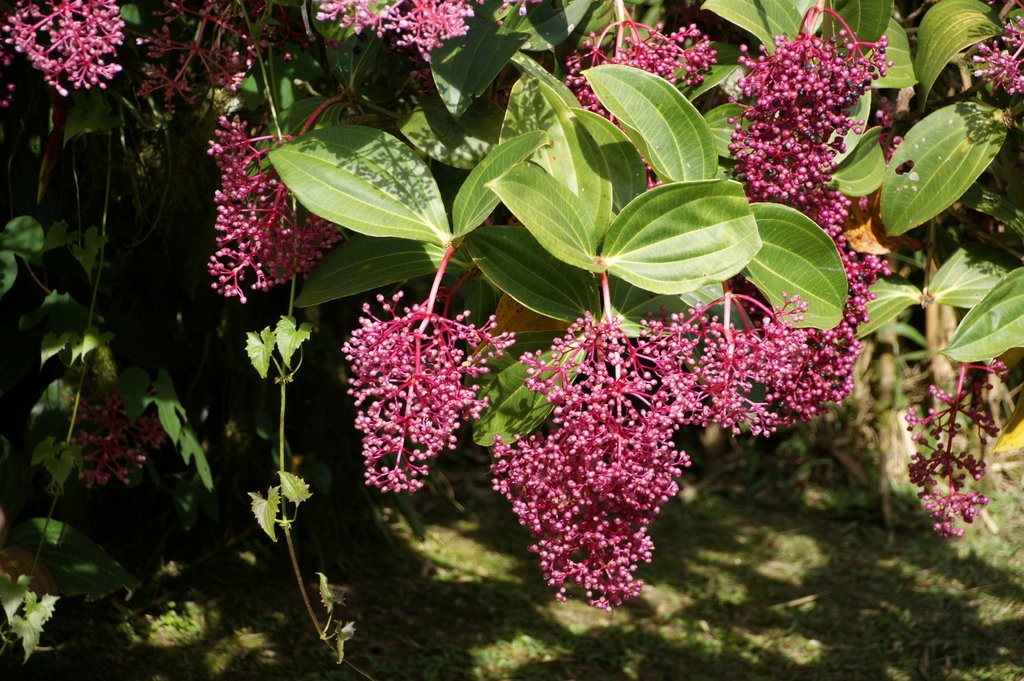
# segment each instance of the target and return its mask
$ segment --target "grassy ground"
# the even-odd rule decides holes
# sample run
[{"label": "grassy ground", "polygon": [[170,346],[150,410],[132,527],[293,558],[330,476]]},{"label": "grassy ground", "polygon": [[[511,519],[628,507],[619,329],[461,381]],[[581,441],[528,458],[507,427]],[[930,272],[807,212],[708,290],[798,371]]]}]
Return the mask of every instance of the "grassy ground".
[{"label": "grassy ground", "polygon": [[[348,659],[380,681],[463,680],[598,681],[616,679],[894,680],[943,679],[1018,681],[1024,678],[1024,503],[1021,495],[1000,495],[990,508],[1000,533],[976,526],[963,541],[939,541],[921,522],[889,533],[880,527],[874,509],[853,490],[836,495],[807,490],[797,499],[779,500],[766,493],[752,497],[740,487],[723,486],[686,504],[674,500],[655,524],[655,561],[641,570],[647,584],[641,597],[608,616],[576,601],[556,603],[541,579],[526,535],[515,523],[504,501],[490,492],[485,474],[463,471],[454,477],[456,497],[466,511],[425,494],[418,501],[427,534],[418,542],[396,521],[396,545],[352,547],[343,573],[331,574],[334,585],[348,594],[344,617],[356,621],[357,634],[347,647]],[[348,666],[338,667],[314,637],[279,547],[255,538],[241,550],[226,551],[198,565],[171,565],[127,603],[62,603],[40,650],[25,667],[0,666],[2,680],[31,680],[350,679],[362,678]]]}]

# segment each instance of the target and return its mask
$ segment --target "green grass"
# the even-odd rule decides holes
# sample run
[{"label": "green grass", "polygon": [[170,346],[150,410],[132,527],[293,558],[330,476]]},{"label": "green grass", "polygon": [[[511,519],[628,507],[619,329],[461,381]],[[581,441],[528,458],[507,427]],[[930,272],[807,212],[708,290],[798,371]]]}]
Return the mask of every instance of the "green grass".
[{"label": "green grass", "polygon": [[[889,533],[879,526],[872,508],[856,501],[857,493],[804,494],[802,499],[782,501],[766,493],[755,499],[728,487],[688,504],[672,501],[654,526],[655,556],[640,572],[648,584],[639,598],[607,615],[580,602],[556,603],[526,548],[530,538],[516,524],[505,502],[489,491],[485,474],[462,472],[454,479],[456,495],[465,512],[424,492],[416,500],[427,534],[420,543],[396,520],[396,545],[354,545],[342,559],[346,571],[331,575],[332,584],[348,594],[341,616],[356,621],[357,635],[347,646],[348,659],[380,681],[542,681],[782,679],[1020,681],[1024,676],[1024,511],[1020,496],[996,496],[990,509],[1001,530],[997,536],[979,524],[962,541],[939,541],[921,521]],[[25,667],[0,667],[2,679],[169,679],[362,679],[347,666],[337,667],[313,634],[283,558],[284,548],[255,539],[242,551],[226,551],[211,561],[168,569],[119,607],[63,601],[40,650]]]}]

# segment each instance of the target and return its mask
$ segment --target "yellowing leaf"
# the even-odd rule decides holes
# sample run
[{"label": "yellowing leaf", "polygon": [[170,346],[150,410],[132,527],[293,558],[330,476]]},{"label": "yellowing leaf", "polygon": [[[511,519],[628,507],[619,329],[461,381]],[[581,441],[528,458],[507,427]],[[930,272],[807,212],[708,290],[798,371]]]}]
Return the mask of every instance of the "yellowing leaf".
[{"label": "yellowing leaf", "polygon": [[1024,447],[1024,399],[1019,399],[1016,405],[1013,413],[1009,421],[1004,427],[994,444],[992,450],[994,454],[1007,452],[1019,449]]},{"label": "yellowing leaf", "polygon": [[520,304],[508,294],[504,294],[499,301],[495,313],[497,327],[496,331],[501,332],[511,331],[517,333],[532,331],[563,330],[568,327],[568,323],[542,315]]}]

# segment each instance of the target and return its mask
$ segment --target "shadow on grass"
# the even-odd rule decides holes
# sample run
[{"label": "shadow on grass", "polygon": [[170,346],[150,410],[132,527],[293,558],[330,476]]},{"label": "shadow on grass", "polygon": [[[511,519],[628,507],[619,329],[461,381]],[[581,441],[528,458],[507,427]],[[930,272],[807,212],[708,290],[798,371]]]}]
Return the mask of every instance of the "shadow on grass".
[{"label": "shadow on grass", "polygon": [[[640,569],[647,585],[641,597],[608,615],[577,602],[555,604],[527,547],[529,539],[502,500],[486,492],[486,479],[473,473],[458,481],[456,494],[468,510],[462,514],[425,496],[419,502],[429,532],[425,543],[402,539],[395,547],[365,546],[345,556],[346,575],[334,579],[349,591],[343,617],[357,621],[358,637],[349,644],[349,659],[381,681],[498,679],[599,681],[607,679],[984,679],[1018,681],[1024,674],[1024,536],[1000,537],[1000,560],[957,549],[918,527],[889,537],[875,525],[838,518],[830,511],[799,504],[781,505],[725,495],[703,497],[689,506],[671,503],[654,526],[655,562]],[[72,637],[57,650],[37,653],[26,667],[0,668],[3,679],[361,679],[348,667],[337,667],[316,641],[279,552],[274,560],[247,564],[226,557],[216,566],[192,566],[167,582],[143,590],[151,600],[126,617],[73,605],[64,616],[80,611],[98,620],[56,621],[48,638]]]}]

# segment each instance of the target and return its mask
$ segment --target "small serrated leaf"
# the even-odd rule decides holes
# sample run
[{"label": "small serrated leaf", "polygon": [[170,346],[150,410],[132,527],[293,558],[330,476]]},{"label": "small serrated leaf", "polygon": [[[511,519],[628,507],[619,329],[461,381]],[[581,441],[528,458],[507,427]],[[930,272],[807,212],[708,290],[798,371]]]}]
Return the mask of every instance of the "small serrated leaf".
[{"label": "small serrated leaf", "polygon": [[298,348],[311,337],[312,324],[304,323],[296,327],[296,322],[293,317],[283,316],[277,323],[274,333],[277,343],[277,347],[286,368],[291,369],[291,359]]},{"label": "small serrated leaf", "polygon": [[329,616],[333,613],[333,609],[336,602],[334,595],[329,586],[325,573],[317,572],[319,580],[319,590],[321,601]]},{"label": "small serrated leaf", "polygon": [[337,653],[337,663],[340,664],[344,661],[344,646],[345,642],[353,638],[355,634],[355,629],[354,622],[347,622],[343,626],[340,622],[336,630],[335,638],[335,642]]},{"label": "small serrated leaf", "polygon": [[281,482],[281,492],[285,498],[293,503],[298,504],[308,499],[313,495],[310,491],[308,483],[298,476],[286,471],[281,471],[279,474]]},{"label": "small serrated leaf", "polygon": [[26,574],[18,576],[16,581],[12,581],[10,574],[0,574],[0,602],[4,610],[8,620],[12,619],[20,608],[24,600],[28,590],[28,586],[31,581],[31,576]]},{"label": "small serrated leaf", "polygon": [[258,334],[254,332],[247,332],[246,345],[246,352],[252,365],[262,378],[266,379],[268,374],[270,362],[275,345],[274,331],[268,326]]},{"label": "small serrated leaf", "polygon": [[258,492],[249,492],[252,502],[251,507],[254,515],[260,526],[275,543],[276,541],[276,521],[280,504],[280,488],[276,486],[270,488],[266,499]]},{"label": "small serrated leaf", "polygon": [[10,617],[9,624],[13,632],[21,639],[25,655],[24,660],[27,661],[38,644],[45,623],[52,617],[58,597],[53,595],[43,595],[40,600],[33,591],[29,591],[25,594],[24,609],[25,615]]}]

